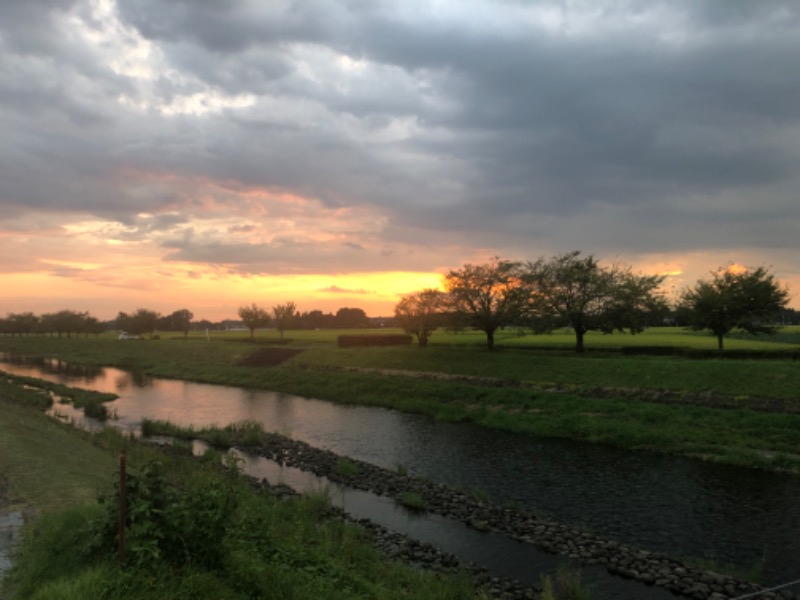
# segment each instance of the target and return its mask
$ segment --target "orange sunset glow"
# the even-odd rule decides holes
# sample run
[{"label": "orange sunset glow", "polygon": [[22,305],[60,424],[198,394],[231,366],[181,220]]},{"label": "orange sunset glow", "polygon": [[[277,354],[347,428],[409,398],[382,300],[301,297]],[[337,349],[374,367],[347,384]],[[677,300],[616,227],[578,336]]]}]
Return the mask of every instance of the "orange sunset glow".
[{"label": "orange sunset glow", "polygon": [[793,292],[790,306],[800,306],[799,188],[800,120],[786,101],[800,55],[775,26],[785,21],[782,5],[759,4],[747,12],[747,36],[731,21],[728,29],[691,4],[640,6],[631,19],[625,7],[482,2],[409,5],[391,1],[370,8],[333,1],[295,13],[283,3],[224,4],[209,12],[184,8],[181,0],[158,12],[146,2],[77,0],[59,8],[12,3],[0,29],[0,312],[86,310],[104,319],[141,307],[166,312],[188,307],[199,319],[233,319],[240,305],[295,302],[301,311],[359,307],[372,316],[390,316],[401,295],[440,285],[446,271],[498,257],[526,261],[579,249],[607,263],[622,262],[640,273],[665,274],[664,292],[670,297],[724,266],[766,267]]}]

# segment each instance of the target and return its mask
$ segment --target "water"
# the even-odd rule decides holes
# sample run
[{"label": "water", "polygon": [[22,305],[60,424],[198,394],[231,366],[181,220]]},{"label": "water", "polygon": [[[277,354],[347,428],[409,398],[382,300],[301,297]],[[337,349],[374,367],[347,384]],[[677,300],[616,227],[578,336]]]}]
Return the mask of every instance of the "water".
[{"label": "water", "polygon": [[[257,456],[236,452],[242,460],[243,472],[258,479],[265,478],[272,483],[283,483],[302,493],[327,488],[333,504],[341,508],[357,519],[365,518],[386,528],[431,544],[443,551],[454,555],[465,564],[471,562],[487,569],[496,576],[514,579],[529,587],[539,586],[542,573],[554,573],[565,564],[564,559],[538,550],[533,546],[515,541],[501,534],[477,532],[460,522],[435,515],[419,515],[399,506],[391,499],[338,485],[325,478]],[[596,597],[606,600],[624,600],[646,596],[649,600],[668,600],[674,597],[670,592],[632,581],[610,576],[603,567],[585,567],[581,567],[581,581]]]},{"label": "water", "polygon": [[326,449],[392,469],[402,464],[412,475],[424,475],[442,483],[480,490],[497,503],[516,502],[560,521],[586,527],[599,535],[678,557],[702,558],[744,569],[760,564],[765,585],[798,579],[800,569],[800,478],[642,453],[630,453],[597,445],[536,438],[485,430],[468,424],[438,423],[424,417],[377,408],[340,405],[288,395],[169,380],[144,379],[116,369],[99,369],[87,372],[68,368],[66,364],[50,361],[36,365],[3,363],[0,369],[121,395],[109,408],[117,412],[121,427],[135,429],[142,418],[163,419],[186,425],[221,425],[245,419],[261,422],[267,428]]},{"label": "water", "polygon": [[0,513],[0,579],[2,579],[5,573],[12,565],[12,555],[21,540],[21,532],[23,524],[23,517],[21,512],[17,511],[10,511],[12,512]]}]

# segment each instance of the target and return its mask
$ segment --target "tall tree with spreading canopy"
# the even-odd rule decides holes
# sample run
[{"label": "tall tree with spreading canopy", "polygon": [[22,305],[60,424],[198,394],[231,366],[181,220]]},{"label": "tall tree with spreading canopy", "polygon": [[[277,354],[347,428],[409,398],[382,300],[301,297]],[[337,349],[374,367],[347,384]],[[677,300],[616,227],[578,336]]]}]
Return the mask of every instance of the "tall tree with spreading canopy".
[{"label": "tall tree with spreading canopy", "polygon": [[445,294],[439,290],[433,289],[426,289],[408,295],[401,299],[394,309],[395,321],[406,333],[417,336],[419,347],[427,347],[429,336],[443,324],[443,316],[442,312],[445,306]]},{"label": "tall tree with spreading canopy", "polygon": [[283,304],[276,305],[272,309],[272,317],[279,332],[281,340],[284,336],[284,332],[295,320],[297,316],[297,311],[295,303],[290,301]]},{"label": "tall tree with spreading canopy", "polygon": [[270,315],[265,309],[258,307],[254,302],[249,306],[243,306],[238,309],[238,316],[248,328],[250,332],[250,336],[251,340],[254,339],[254,331],[258,328],[267,326],[270,322]]},{"label": "tall tree with spreading canopy", "polygon": [[494,257],[490,262],[478,265],[466,264],[462,268],[449,271],[445,276],[445,285],[448,297],[448,308],[461,326],[465,325],[484,332],[486,336],[488,350],[494,349],[494,337],[497,329],[520,320],[528,296],[527,287],[523,279],[522,263]]},{"label": "tall tree with spreading canopy", "polygon": [[532,287],[528,309],[534,330],[542,332],[561,327],[569,327],[574,330],[576,338],[576,352],[582,353],[585,349],[584,338],[587,331],[598,330],[609,333],[615,330],[637,333],[654,322],[666,312],[667,306],[659,287],[665,277],[656,275],[639,275],[632,273],[629,267],[619,265],[603,266],[591,255],[582,256],[580,250],[553,256],[550,260],[541,259],[526,266],[526,278]]},{"label": "tall tree with spreading canopy", "polygon": [[719,352],[723,351],[724,337],[735,329],[754,334],[773,334],[780,328],[772,322],[786,306],[789,299],[788,289],[784,286],[765,267],[751,268],[737,268],[729,266],[711,273],[710,279],[698,280],[694,286],[683,291],[677,311],[694,331],[710,330],[717,339]]}]

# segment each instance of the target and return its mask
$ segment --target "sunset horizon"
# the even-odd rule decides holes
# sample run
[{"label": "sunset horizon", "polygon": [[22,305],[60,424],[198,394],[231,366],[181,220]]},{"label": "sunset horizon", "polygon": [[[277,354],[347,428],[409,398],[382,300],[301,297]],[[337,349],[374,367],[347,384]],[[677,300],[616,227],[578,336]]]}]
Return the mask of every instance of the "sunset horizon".
[{"label": "sunset horizon", "polygon": [[625,5],[605,4],[387,3],[365,7],[336,2],[199,6],[179,0],[166,7],[151,1],[73,0],[57,6],[13,2],[0,9],[0,127],[0,314],[84,310],[105,320],[142,307],[166,313],[186,307],[200,320],[234,319],[239,306],[254,302],[267,308],[291,300],[302,311],[358,307],[371,316],[390,316],[401,295],[440,285],[446,271],[499,257],[527,261],[580,249],[607,264],[621,261],[640,273],[665,275],[664,292],[670,297],[729,263],[766,268],[791,291],[789,306],[800,309],[800,201],[800,109],[797,105],[798,9],[787,2],[734,9],[723,2]]}]

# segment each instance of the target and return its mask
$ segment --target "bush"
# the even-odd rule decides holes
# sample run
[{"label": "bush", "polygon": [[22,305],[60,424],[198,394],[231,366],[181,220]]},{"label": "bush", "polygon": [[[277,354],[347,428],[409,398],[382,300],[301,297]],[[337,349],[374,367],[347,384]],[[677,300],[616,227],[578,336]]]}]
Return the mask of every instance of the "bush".
[{"label": "bush", "polygon": [[337,462],[333,469],[333,473],[341,477],[349,478],[356,476],[360,473],[360,469],[357,464],[345,458],[340,458]]},{"label": "bush", "polygon": [[[217,480],[194,486],[189,490],[181,490],[164,477],[161,462],[151,462],[137,474],[128,474],[126,481],[125,562],[144,569],[165,563],[178,567],[191,564],[213,569],[221,566],[222,558],[220,542],[224,537],[227,526],[234,512],[234,495],[230,489]],[[107,504],[107,512],[98,537],[98,550],[102,553],[113,554],[118,546],[117,521],[119,498],[119,485],[116,492],[102,501]]]},{"label": "bush", "polygon": [[410,491],[404,491],[398,499],[399,504],[413,511],[419,512],[423,512],[427,510],[427,504],[420,494]]}]

